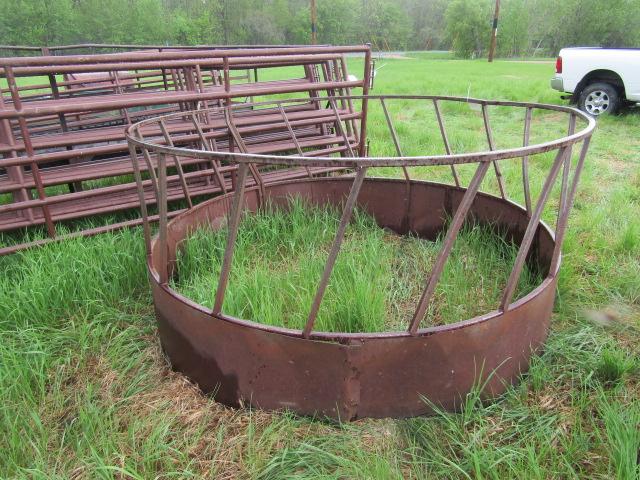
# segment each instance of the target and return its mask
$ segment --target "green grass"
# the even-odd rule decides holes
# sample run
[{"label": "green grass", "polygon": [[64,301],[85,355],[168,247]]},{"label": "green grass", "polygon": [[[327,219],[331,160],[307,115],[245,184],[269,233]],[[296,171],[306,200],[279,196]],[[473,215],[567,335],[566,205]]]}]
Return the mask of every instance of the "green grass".
[{"label": "green grass", "polygon": [[[530,371],[494,404],[482,405],[475,391],[467,397],[463,413],[403,420],[363,420],[344,425],[321,422],[288,414],[224,408],[202,395],[182,377],[170,371],[160,350],[144,268],[140,229],[62,243],[0,259],[0,439],[0,477],[5,478],[445,478],[638,478],[640,370],[640,217],[640,114],[630,111],[618,117],[599,120],[569,226],[551,331],[544,352],[533,361]],[[558,95],[547,86],[553,67],[547,64],[445,60],[417,56],[413,59],[380,59],[375,92],[455,95],[559,103]],[[394,118],[415,116],[419,121],[407,123],[402,136],[404,149],[440,148],[431,121],[413,104],[393,108]],[[473,148],[483,140],[477,134],[478,117],[450,107],[447,126],[457,149]],[[498,144],[517,143],[521,116],[491,114]],[[393,151],[390,141],[381,139],[384,126],[379,111],[372,111],[372,148]],[[411,169],[414,177],[449,181],[446,169]],[[549,158],[532,159],[532,179],[537,192]],[[503,166],[509,192],[516,192],[520,183],[516,164]],[[541,117],[534,132],[541,137],[554,134],[553,123]],[[367,237],[383,236],[382,249],[395,246],[374,228],[365,228]],[[396,175],[400,172],[379,171],[375,174]],[[490,178],[485,188],[496,191]],[[552,209],[544,217],[552,221]]]},{"label": "green grass", "polygon": [[[296,329],[304,327],[341,215],[337,209],[307,206],[299,200],[292,200],[288,209],[268,207],[254,215],[246,216],[240,226],[224,309],[227,314],[271,325]],[[356,209],[353,221],[348,228],[315,327],[320,331],[369,332],[406,329],[433,262],[442,245],[442,237],[433,242],[411,237],[401,237],[378,227],[372,217]],[[518,249],[488,227],[467,226],[461,233],[435,293],[436,302],[429,316],[430,325],[450,323],[486,313],[496,308]],[[212,232],[209,228],[196,230],[181,246],[177,277],[172,286],[184,295],[211,309],[226,243],[227,228]],[[520,294],[526,294],[541,282],[539,278],[526,268],[519,286]]]}]

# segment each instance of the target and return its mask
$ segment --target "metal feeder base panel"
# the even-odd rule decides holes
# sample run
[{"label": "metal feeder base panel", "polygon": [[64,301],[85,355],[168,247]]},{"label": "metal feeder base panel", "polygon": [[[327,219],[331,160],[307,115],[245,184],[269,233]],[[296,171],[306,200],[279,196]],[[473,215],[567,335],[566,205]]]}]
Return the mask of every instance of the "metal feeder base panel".
[{"label": "metal feeder base panel", "polygon": [[[557,271],[548,272],[555,244],[553,231],[540,223],[528,261],[537,264],[545,280],[530,293],[510,305],[506,312],[496,311],[448,325],[419,329],[416,336],[403,332],[342,334],[315,332],[306,340],[301,331],[273,327],[224,315],[213,316],[210,310],[187,299],[159,281],[158,269],[160,253],[158,239],[154,239],[148,264],[161,343],[174,369],[183,373],[218,401],[229,406],[249,405],[266,410],[287,409],[301,414],[347,420],[369,417],[408,417],[431,413],[428,401],[447,410],[456,410],[474,385],[486,383],[483,393],[485,400],[499,395],[527,369],[531,356],[543,343],[547,335],[555,294]],[[465,189],[431,182],[370,178],[365,180],[358,198],[358,206],[372,215],[380,226],[402,234],[411,233],[433,241],[457,208]],[[343,177],[288,181],[266,187],[263,195],[276,205],[286,205],[291,196],[300,196],[314,204],[342,204],[349,192],[353,178]],[[232,198],[230,194],[210,199],[177,217],[168,224],[169,266],[174,266],[177,247],[193,229],[207,224],[219,229],[230,208]],[[469,212],[473,221],[492,224],[506,230],[513,241],[520,242],[529,220],[525,210],[515,203],[479,192]],[[246,191],[244,208],[254,212],[259,206],[259,190]]]}]

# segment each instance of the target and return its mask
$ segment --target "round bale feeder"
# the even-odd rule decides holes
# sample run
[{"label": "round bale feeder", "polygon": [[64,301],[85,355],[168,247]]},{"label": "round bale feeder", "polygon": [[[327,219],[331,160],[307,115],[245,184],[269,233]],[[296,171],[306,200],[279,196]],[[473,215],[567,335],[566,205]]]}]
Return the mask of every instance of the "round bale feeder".
[{"label": "round bale feeder", "polygon": [[[248,106],[224,106],[144,120],[128,128],[128,139],[134,166],[143,158],[157,158],[148,180],[135,171],[143,211],[148,270],[162,346],[173,368],[187,376],[218,401],[229,406],[251,405],[266,410],[288,409],[298,413],[350,420],[366,417],[409,417],[430,413],[433,405],[456,411],[467,393],[480,384],[485,400],[499,395],[527,369],[532,355],[543,345],[549,328],[561,258],[561,247],[595,121],[577,110],[561,106],[437,96],[357,96],[353,95],[257,103],[250,107],[254,111],[282,112],[282,104],[313,103],[334,109],[337,118],[326,128],[337,137],[343,137],[348,148],[339,155],[306,156],[290,122],[284,124],[295,143],[292,155],[256,154],[233,120]],[[312,205],[330,205],[342,209],[341,219],[303,329],[295,330],[264,325],[259,318],[236,318],[224,313],[225,292],[235,286],[228,281],[241,217],[257,211],[266,203],[285,206],[295,196]],[[443,243],[403,331],[344,333],[315,331],[314,324],[349,222],[355,206],[369,213],[379,226],[401,235],[414,235],[430,241],[442,233]],[[498,227],[519,250],[496,309],[446,325],[424,326],[436,288],[459,231],[466,221]],[[183,297],[169,285],[176,274],[176,259],[181,245],[196,228],[229,229],[218,285],[212,285],[212,310]],[[193,158],[204,159],[217,166],[234,166],[232,186],[226,193],[190,207],[173,219],[167,218],[167,168],[175,168],[184,188],[186,174],[180,163]],[[419,156],[404,155],[397,128],[389,112],[395,101],[430,107],[442,154]],[[351,102],[362,105],[362,120],[376,106],[395,155],[367,155],[365,121],[357,131],[337,114],[336,103]],[[445,126],[445,105],[477,117],[486,146],[483,151],[455,153]],[[507,109],[517,119],[519,147],[496,149],[489,117],[489,109]],[[294,169],[345,169],[340,175],[277,180],[269,183],[258,182],[257,169],[283,171]],[[561,126],[563,133],[542,142],[531,143],[532,117],[546,115]],[[526,264],[536,265],[543,281],[521,298],[513,298],[517,283]],[[451,183],[411,179],[411,167],[436,167],[450,169]],[[521,205],[510,199],[500,167],[509,164],[518,169],[520,192]],[[145,194],[152,187],[158,204],[159,233],[151,237]],[[190,117],[193,127],[182,140],[166,134],[165,123]],[[530,188],[529,167],[538,155],[548,159],[535,167],[544,169],[539,187]],[[556,192],[553,229],[541,220],[552,191]],[[214,132],[224,133],[229,143],[226,152],[215,148]],[[375,177],[369,172],[375,168],[376,173],[395,168],[402,174],[400,178]],[[217,130],[207,127],[211,114],[226,120]],[[496,186],[494,194],[480,190],[486,177]],[[351,135],[358,140],[352,146],[346,139]],[[467,168],[467,182],[458,171]]]}]

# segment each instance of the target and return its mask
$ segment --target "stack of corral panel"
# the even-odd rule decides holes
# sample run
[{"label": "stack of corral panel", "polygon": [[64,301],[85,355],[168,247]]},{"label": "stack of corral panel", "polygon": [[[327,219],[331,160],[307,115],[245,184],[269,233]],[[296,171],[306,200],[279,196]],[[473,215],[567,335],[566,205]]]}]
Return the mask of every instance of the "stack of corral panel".
[{"label": "stack of corral panel", "polygon": [[[122,53],[57,55],[0,58],[0,92],[0,233],[45,224],[50,239],[60,238],[55,226],[60,222],[138,208],[139,201],[132,178],[133,169],[125,137],[125,127],[143,119],[176,112],[170,121],[139,131],[147,138],[156,137],[196,148],[284,155],[303,152],[307,156],[345,155],[350,150],[364,148],[364,139],[359,136],[360,124],[367,119],[350,101],[320,102],[317,98],[350,94],[355,87],[367,94],[371,79],[371,58],[369,46],[331,47],[286,46],[266,48],[235,48],[139,50]],[[174,215],[195,200],[231,190],[237,164],[222,161],[210,164],[189,159],[175,163],[169,174],[169,196]],[[295,168],[251,172],[256,188],[269,182],[331,173],[327,168]],[[345,54],[364,55],[363,71],[352,77],[347,70]],[[150,155],[140,155],[139,166],[144,175],[151,176],[157,159]],[[132,220],[81,231],[75,234],[90,234],[139,223]],[[8,253],[41,241],[6,246],[0,253]],[[267,108],[256,107],[255,102],[281,100]],[[291,98],[310,98],[309,102],[286,102]],[[238,137],[229,139],[230,123]],[[207,109],[207,113],[195,115],[187,112]],[[347,121],[346,132],[336,126]],[[149,189],[149,203],[153,203],[154,193]],[[238,108],[238,103],[246,103],[246,108]]]}]

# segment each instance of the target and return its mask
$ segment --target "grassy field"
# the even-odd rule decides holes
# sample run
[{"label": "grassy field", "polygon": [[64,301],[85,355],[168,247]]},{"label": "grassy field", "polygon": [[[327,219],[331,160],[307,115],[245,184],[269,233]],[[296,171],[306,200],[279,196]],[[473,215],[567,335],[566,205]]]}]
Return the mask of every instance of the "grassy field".
[{"label": "grassy field", "polygon": [[[169,369],[160,349],[144,270],[141,231],[131,230],[89,239],[77,239],[0,259],[0,438],[0,478],[335,478],[609,478],[632,479],[639,476],[640,408],[640,112],[629,111],[620,116],[599,121],[570,222],[552,327],[547,346],[521,381],[492,405],[481,405],[475,391],[466,398],[464,412],[404,420],[363,420],[348,424],[336,424],[280,413],[228,409],[201,395],[193,385]],[[410,53],[409,59],[380,59],[375,92],[453,95],[559,103],[558,95],[547,86],[554,66],[543,63],[461,61]],[[407,121],[399,131],[407,154],[441,149],[431,116],[416,102],[393,107],[394,118]],[[451,105],[445,110],[455,151],[477,148],[482,137],[477,135],[478,116]],[[515,113],[497,111],[491,116],[499,147],[518,143],[522,121]],[[370,129],[374,152],[392,151],[393,145],[383,137],[384,118],[374,110]],[[417,178],[442,179],[449,173],[444,169],[415,168],[410,173]],[[539,118],[533,131],[540,139],[558,133],[553,123]],[[535,194],[549,158],[531,160]],[[519,173],[515,165],[503,169],[510,193],[518,191]],[[376,231],[362,217],[352,228],[377,242]],[[387,250],[387,243],[374,243],[367,248]],[[397,175],[401,172],[380,169],[376,175]],[[461,176],[468,181],[469,171],[461,168]]]}]

